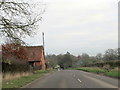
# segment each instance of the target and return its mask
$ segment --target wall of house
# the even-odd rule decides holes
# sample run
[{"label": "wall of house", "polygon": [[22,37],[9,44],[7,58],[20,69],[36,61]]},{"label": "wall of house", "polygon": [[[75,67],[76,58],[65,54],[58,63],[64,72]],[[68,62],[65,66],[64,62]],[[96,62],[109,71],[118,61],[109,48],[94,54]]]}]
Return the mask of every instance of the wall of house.
[{"label": "wall of house", "polygon": [[39,62],[34,62],[34,66],[38,66],[41,65],[42,67],[41,66],[42,70],[45,70],[46,68],[45,64],[44,51],[42,46],[33,46],[31,47],[27,47],[25,48],[28,54],[28,61],[41,61]]},{"label": "wall of house", "polygon": [[42,57],[41,58],[42,70],[45,70],[46,68],[45,63],[44,50],[42,50]]}]

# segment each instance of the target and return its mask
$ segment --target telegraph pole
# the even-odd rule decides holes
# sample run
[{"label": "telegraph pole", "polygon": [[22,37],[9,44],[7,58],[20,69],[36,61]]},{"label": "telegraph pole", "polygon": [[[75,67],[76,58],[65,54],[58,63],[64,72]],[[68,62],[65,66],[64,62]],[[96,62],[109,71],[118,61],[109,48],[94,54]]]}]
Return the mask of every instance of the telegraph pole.
[{"label": "telegraph pole", "polygon": [[[43,49],[44,59],[45,61],[45,49],[44,38],[44,32],[42,32],[43,44]],[[44,63],[44,69],[46,69],[46,65]]]},{"label": "telegraph pole", "polygon": [[43,49],[45,45],[44,42],[44,32],[42,32],[43,42]]}]

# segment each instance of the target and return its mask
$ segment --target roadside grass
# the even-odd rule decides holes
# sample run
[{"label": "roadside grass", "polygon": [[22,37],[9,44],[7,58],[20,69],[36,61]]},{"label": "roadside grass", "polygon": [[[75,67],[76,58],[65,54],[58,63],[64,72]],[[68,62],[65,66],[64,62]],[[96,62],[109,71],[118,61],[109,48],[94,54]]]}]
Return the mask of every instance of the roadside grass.
[{"label": "roadside grass", "polygon": [[88,72],[92,72],[99,73],[103,73],[107,72],[107,70],[99,68],[94,68],[86,67],[82,67],[84,68],[79,68],[76,70],[80,70]]},{"label": "roadside grass", "polygon": [[118,78],[116,77],[120,78],[120,71],[118,70],[119,71],[112,69],[114,70],[106,70],[101,68],[95,67],[97,68],[93,67],[95,68],[89,67],[80,67],[82,68],[78,68],[75,70],[80,70],[88,72],[99,73],[97,74],[102,73],[104,75],[112,77],[115,77]]},{"label": "roadside grass", "polygon": [[120,71],[112,71],[114,70],[107,72],[104,74],[107,76],[113,77],[117,77],[120,78]]},{"label": "roadside grass", "polygon": [[37,79],[38,78],[39,78],[45,74],[51,72],[51,70],[45,70],[47,71],[39,70],[41,71],[36,71],[35,74],[29,75],[30,76],[25,76],[11,80],[7,81],[3,81],[2,84],[2,88],[19,88]]}]

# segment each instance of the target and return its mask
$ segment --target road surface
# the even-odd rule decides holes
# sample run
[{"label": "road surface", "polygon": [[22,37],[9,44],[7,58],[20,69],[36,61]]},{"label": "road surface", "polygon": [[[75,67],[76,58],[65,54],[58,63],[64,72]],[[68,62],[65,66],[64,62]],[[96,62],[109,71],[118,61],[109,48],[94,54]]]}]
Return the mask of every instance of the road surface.
[{"label": "road surface", "polygon": [[62,71],[57,71],[50,74],[48,74],[41,78],[22,88],[118,88],[118,81],[119,80],[108,77],[95,74],[82,71],[76,70],[60,70]]}]

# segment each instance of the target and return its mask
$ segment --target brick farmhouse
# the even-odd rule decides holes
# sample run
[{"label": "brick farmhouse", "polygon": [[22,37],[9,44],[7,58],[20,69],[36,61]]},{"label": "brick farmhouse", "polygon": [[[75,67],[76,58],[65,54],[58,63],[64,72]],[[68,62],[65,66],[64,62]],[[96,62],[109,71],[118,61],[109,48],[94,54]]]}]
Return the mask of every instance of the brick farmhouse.
[{"label": "brick farmhouse", "polygon": [[[18,59],[22,60],[27,61],[31,67],[32,65],[33,68],[37,67],[39,69],[45,70],[46,69],[45,62],[44,50],[43,46],[17,46],[13,44],[9,44],[5,45],[2,45],[2,59],[5,60],[14,60],[12,59],[16,58],[16,60],[20,60]],[[14,58],[12,58],[13,56]]]},{"label": "brick farmhouse", "polygon": [[25,46],[21,48],[25,49],[26,53],[27,52],[28,57],[27,61],[30,62],[28,63],[34,67],[38,66],[42,66],[40,68],[43,70],[45,70],[46,66],[45,65],[45,61],[44,50],[43,46]]}]

